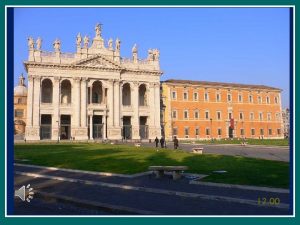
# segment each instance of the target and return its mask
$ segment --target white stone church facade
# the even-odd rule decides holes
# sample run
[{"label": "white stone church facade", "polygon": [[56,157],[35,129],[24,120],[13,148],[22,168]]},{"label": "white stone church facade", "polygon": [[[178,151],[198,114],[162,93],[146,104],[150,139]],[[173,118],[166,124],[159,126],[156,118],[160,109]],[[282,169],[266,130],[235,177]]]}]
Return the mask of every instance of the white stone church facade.
[{"label": "white stone church facade", "polygon": [[86,35],[83,39],[79,33],[76,40],[77,53],[62,53],[60,39],[53,42],[54,52],[41,51],[42,41],[39,37],[35,42],[32,37],[28,39],[29,54],[28,61],[24,62],[28,77],[27,119],[25,136],[26,140],[40,140],[45,139],[56,140],[63,139],[86,140],[106,139],[113,140],[130,139],[134,140],[147,139],[153,139],[161,136],[160,111],[160,77],[162,73],[159,64],[159,52],[156,48],[148,50],[148,58],[143,60],[138,59],[138,50],[135,44],[132,50],[132,59],[125,59],[120,56],[120,40],[116,39],[114,47],[112,38],[106,45],[101,33],[101,27],[98,23],[95,28],[95,36],[91,42]]}]

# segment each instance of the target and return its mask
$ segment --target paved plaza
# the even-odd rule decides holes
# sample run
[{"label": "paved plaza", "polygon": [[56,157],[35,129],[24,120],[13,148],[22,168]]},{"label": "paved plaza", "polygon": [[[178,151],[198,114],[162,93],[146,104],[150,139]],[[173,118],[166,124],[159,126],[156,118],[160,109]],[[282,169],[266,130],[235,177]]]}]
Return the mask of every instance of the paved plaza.
[{"label": "paved plaza", "polygon": [[[289,162],[290,158],[290,153],[289,146],[266,146],[250,145],[244,146],[233,144],[229,144],[217,145],[213,144],[209,145],[201,144],[195,144],[179,143],[179,148],[185,151],[192,152],[192,149],[196,147],[203,147],[203,154],[216,154],[236,156],[241,156],[255,158],[272,160]],[[153,147],[156,145],[153,143],[142,143],[143,146]],[[167,148],[173,148],[173,142],[167,142]]]},{"label": "paved plaza", "polygon": [[[75,214],[104,215],[102,214],[133,215],[139,214],[148,215],[284,215],[289,213],[289,191],[284,189],[253,190],[230,187],[211,186],[195,184],[190,184],[191,178],[187,177],[176,181],[172,180],[170,176],[166,176],[161,179],[156,179],[154,175],[150,173],[132,178],[117,176],[107,176],[56,169],[52,169],[44,167],[34,167],[17,164],[15,166],[15,189],[19,188],[23,185],[31,184],[36,193],[34,198],[30,203],[22,202],[16,198],[16,214],[45,214],[45,207],[50,207],[46,214],[51,214],[51,207],[61,207],[60,214]],[[264,205],[258,204],[258,198],[276,198],[280,199],[280,204],[276,205],[272,205],[268,204]],[[69,212],[64,204],[70,204],[74,204]],[[53,214],[57,214],[58,209],[53,209]],[[53,201],[53,205],[49,204],[49,199]],[[42,207],[37,207],[40,203]],[[48,202],[44,203],[47,198]]]}]

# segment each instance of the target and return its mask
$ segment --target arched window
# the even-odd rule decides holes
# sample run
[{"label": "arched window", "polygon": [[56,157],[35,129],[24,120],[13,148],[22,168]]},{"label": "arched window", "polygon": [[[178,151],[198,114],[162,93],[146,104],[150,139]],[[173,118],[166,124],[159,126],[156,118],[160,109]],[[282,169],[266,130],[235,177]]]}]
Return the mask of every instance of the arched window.
[{"label": "arched window", "polygon": [[147,104],[146,88],[146,86],[147,85],[143,84],[139,86],[139,106],[146,106]]},{"label": "arched window", "polygon": [[96,81],[93,83],[92,90],[92,103],[98,103],[98,104],[102,103],[103,99],[103,87],[101,82],[100,81]]},{"label": "arched window", "polygon": [[131,90],[130,85],[129,83],[125,83],[123,86],[122,93],[122,103],[124,106],[128,106],[131,105]]},{"label": "arched window", "polygon": [[53,89],[52,81],[49,79],[44,79],[42,82],[42,87],[41,102],[44,103],[52,103]]},{"label": "arched window", "polygon": [[63,104],[67,104],[71,103],[71,82],[68,80],[63,80],[61,83],[61,103]]}]

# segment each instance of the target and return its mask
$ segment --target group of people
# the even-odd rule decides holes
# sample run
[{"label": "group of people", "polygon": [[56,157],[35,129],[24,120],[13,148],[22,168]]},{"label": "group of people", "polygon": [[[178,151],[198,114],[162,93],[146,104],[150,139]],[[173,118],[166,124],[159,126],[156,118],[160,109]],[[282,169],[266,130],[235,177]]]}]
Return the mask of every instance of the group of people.
[{"label": "group of people", "polygon": [[[158,137],[156,137],[155,140],[156,147],[157,149],[160,142],[161,148],[166,148],[167,146],[166,147],[166,142],[164,138],[165,137],[161,137],[161,139],[158,139]],[[174,144],[174,149],[177,149],[179,145],[179,142],[177,138],[175,136],[173,140]]]}]

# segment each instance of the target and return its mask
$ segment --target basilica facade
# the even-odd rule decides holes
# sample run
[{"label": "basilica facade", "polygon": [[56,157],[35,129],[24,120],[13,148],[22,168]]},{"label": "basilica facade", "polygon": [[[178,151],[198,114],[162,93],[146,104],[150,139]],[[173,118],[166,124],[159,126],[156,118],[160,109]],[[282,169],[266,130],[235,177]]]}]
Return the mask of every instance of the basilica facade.
[{"label": "basilica facade", "polygon": [[64,139],[83,140],[90,140],[105,139],[114,140],[129,139],[133,140],[150,139],[161,136],[160,111],[160,78],[162,74],[159,63],[159,52],[156,48],[148,50],[148,57],[142,60],[138,58],[138,49],[135,44],[132,49],[132,58],[128,59],[122,58],[120,54],[121,41],[109,39],[107,43],[103,40],[101,25],[97,24],[95,28],[95,35],[92,40],[87,36],[83,37],[78,33],[76,40],[76,53],[62,53],[60,40],[55,40],[53,44],[53,52],[42,51],[42,38],[28,38],[29,57],[24,63],[28,75],[27,116],[25,136],[26,140],[60,140]]}]

